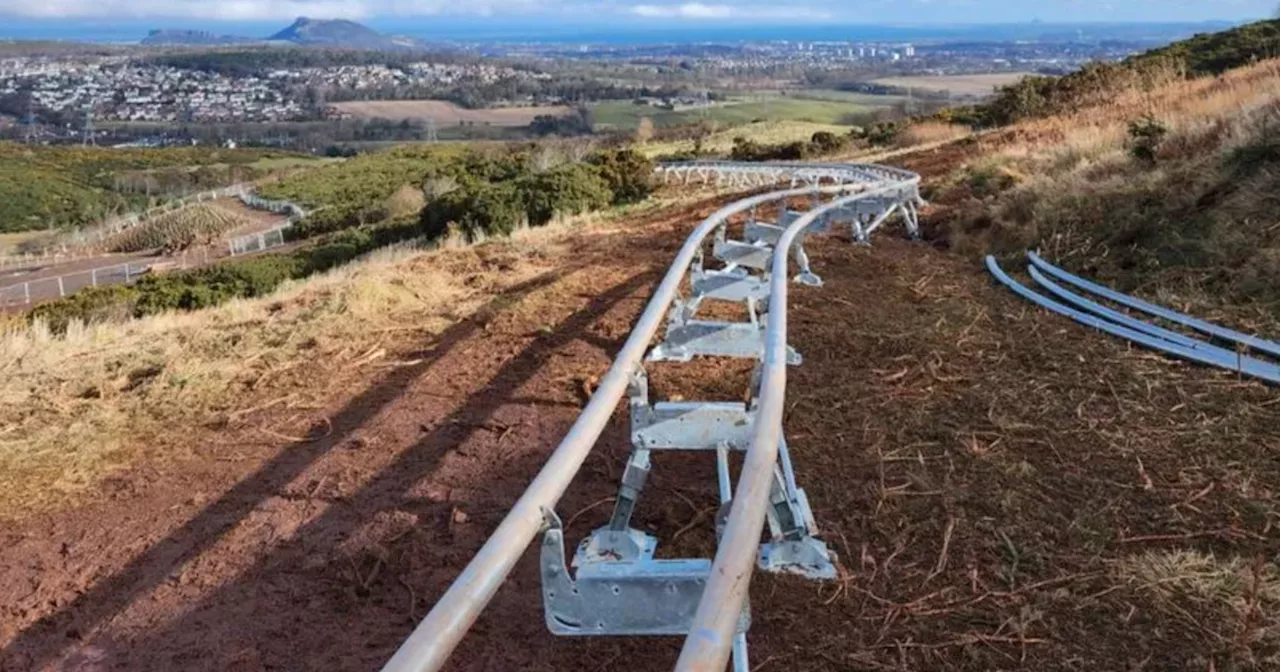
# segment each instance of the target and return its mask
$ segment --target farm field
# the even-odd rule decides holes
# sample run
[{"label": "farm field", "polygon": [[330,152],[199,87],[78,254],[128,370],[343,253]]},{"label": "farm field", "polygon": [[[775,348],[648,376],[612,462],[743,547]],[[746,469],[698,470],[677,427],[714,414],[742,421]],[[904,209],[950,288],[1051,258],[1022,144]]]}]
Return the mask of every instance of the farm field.
[{"label": "farm field", "polygon": [[896,87],[909,87],[925,90],[949,92],[953,97],[985,98],[993,94],[995,88],[1013,83],[1032,73],[1022,72],[1020,73],[1006,73],[938,76],[913,76],[885,78],[873,80],[873,83]]},{"label": "farm field", "polygon": [[758,90],[742,97],[748,100],[774,100],[785,99],[826,101],[857,104],[873,108],[888,107],[907,101],[908,96],[880,95],[834,89],[815,89],[803,88],[794,89]]},{"label": "farm field", "polygon": [[544,106],[467,109],[448,101],[430,100],[410,101],[353,101],[336,103],[332,106],[343,113],[360,118],[382,118],[396,121],[433,119],[439,127],[456,126],[462,123],[503,127],[527,126],[536,116],[543,115],[561,116],[571,112],[571,108],[564,106]]},{"label": "farm field", "polygon": [[[735,139],[740,137],[762,144],[775,144],[810,140],[815,132],[829,132],[840,136],[849,133],[853,126],[799,121],[775,121],[752,122],[739,126],[731,126],[715,132],[703,140],[702,146],[705,151],[717,154],[726,154],[732,149]],[[683,152],[693,151],[695,144],[694,140],[680,140],[676,141],[658,141],[647,143],[640,148],[647,156],[656,157]]]},{"label": "farm field", "polygon": [[597,126],[623,130],[635,130],[641,118],[648,117],[658,126],[673,126],[696,123],[704,119],[727,125],[740,125],[758,121],[798,121],[823,124],[841,124],[854,116],[874,111],[875,107],[863,103],[783,97],[730,101],[696,109],[666,110],[644,105],[637,105],[629,101],[610,101],[592,106],[593,123]]}]

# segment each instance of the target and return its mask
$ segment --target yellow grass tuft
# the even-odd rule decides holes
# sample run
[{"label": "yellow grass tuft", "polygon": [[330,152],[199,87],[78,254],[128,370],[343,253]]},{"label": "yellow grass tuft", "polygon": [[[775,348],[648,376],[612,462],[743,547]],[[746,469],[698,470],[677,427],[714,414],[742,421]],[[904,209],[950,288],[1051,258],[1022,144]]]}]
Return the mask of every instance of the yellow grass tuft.
[{"label": "yellow grass tuft", "polygon": [[[191,313],[170,313],[119,323],[71,324],[65,336],[54,336],[44,323],[10,319],[0,325],[0,520],[53,509],[76,500],[112,474],[147,455],[156,460],[180,460],[199,447],[187,445],[181,430],[228,422],[239,411],[280,398],[314,376],[347,371],[362,353],[393,346],[395,338],[411,338],[418,344],[473,314],[506,290],[563,263],[573,237],[617,230],[636,212],[665,204],[660,197],[644,204],[592,216],[561,219],[545,227],[518,230],[509,240],[467,241],[458,235],[426,250],[407,244],[379,250],[356,262],[305,280],[287,283],[272,295]],[[317,405],[324,400],[312,399],[296,402]],[[323,393],[341,392],[337,383]]]},{"label": "yellow grass tuft", "polygon": [[1210,640],[1219,642],[1238,658],[1249,659],[1254,651],[1280,646],[1280,569],[1270,562],[1248,562],[1238,557],[1221,558],[1195,550],[1160,550],[1131,556],[1118,563],[1116,573],[1120,581],[1146,601],[1145,607],[1193,637],[1208,634]]},{"label": "yellow grass tuft", "polygon": [[393,218],[411,216],[420,212],[426,203],[426,198],[422,188],[411,184],[406,184],[401,187],[387,199],[385,206],[389,217]]},{"label": "yellow grass tuft", "polygon": [[910,125],[895,139],[895,144],[900,147],[911,147],[936,143],[943,143],[953,141],[965,136],[971,132],[966,126],[930,121]]}]

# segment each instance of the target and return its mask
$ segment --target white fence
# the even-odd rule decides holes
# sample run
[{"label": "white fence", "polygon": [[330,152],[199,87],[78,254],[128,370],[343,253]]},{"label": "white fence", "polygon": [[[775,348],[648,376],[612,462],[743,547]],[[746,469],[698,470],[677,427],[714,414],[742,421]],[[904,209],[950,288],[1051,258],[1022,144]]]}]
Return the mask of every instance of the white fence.
[{"label": "white fence", "polygon": [[0,288],[0,309],[31,305],[36,302],[60,298],[86,288],[118,284],[128,284],[151,272],[173,269],[184,269],[208,264],[211,259],[207,248],[198,253],[184,253],[176,258],[164,258],[135,260],[52,276],[33,279]]},{"label": "white fence", "polygon": [[[163,268],[187,268],[193,265],[206,265],[209,261],[209,252],[206,248],[199,259],[184,253],[177,259],[131,261],[53,276],[45,277],[0,287],[0,308],[29,305],[38,301],[60,298],[84,288],[132,282],[145,273]],[[138,224],[150,217],[203,201],[232,196],[237,197],[246,207],[288,216],[285,223],[263,231],[234,238],[228,241],[228,251],[231,256],[250,254],[282,246],[286,243],[286,230],[308,214],[303,208],[289,201],[266,199],[256,195],[244,185],[235,185],[226,188],[197,194],[97,228],[94,232],[80,232],[76,235],[95,237],[100,240]],[[95,252],[86,250],[81,252],[51,251],[36,255],[17,255],[0,258],[0,272],[67,262],[94,256]]]},{"label": "white fence", "polygon": [[285,245],[284,231],[292,225],[287,224],[261,232],[233,238],[229,242],[229,252],[231,256],[236,256],[258,252]]},{"label": "white fence", "polygon": [[286,223],[259,233],[249,234],[231,239],[228,244],[230,256],[236,256],[258,252],[285,245],[285,231],[308,214],[303,208],[289,201],[265,199],[250,192],[241,192],[238,197],[247,207],[287,215],[288,219]]},{"label": "white fence", "polygon": [[148,262],[131,261],[124,263],[56,276],[35,279],[22,283],[0,288],[0,307],[6,308],[18,305],[29,305],[36,301],[62,297],[84,288],[113,284],[130,283],[150,270],[152,264]]}]

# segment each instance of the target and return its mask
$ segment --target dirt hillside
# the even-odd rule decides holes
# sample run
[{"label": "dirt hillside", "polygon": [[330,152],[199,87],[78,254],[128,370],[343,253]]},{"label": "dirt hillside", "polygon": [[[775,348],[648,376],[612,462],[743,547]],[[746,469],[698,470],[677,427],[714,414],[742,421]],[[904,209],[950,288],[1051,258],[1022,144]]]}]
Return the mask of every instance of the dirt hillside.
[{"label": "dirt hillside", "polygon": [[[1270,669],[1280,650],[1274,492],[1280,485],[1276,396],[1260,385],[1148,355],[1026,306],[989,282],[973,260],[884,236],[868,249],[835,237],[811,249],[827,287],[794,291],[791,341],[807,358],[789,377],[787,429],[799,473],[827,542],[840,553],[846,575],[833,585],[758,575],[752,590],[754,670]],[[492,530],[572,422],[692,223],[709,212],[710,204],[678,216],[654,216],[623,232],[589,235],[531,261],[509,246],[482,255],[477,279],[519,263],[538,267],[474,315],[426,341],[404,336],[374,359],[316,360],[298,373],[297,390],[324,386],[334,393],[320,406],[277,405],[237,415],[234,423],[184,430],[189,459],[145,462],[107,482],[103,496],[73,508],[0,525],[0,670],[370,670],[386,659]],[[535,552],[528,553],[451,662],[455,670],[531,670],[670,669],[679,639],[556,639],[542,626]],[[676,553],[710,553],[715,490],[710,460],[660,455],[636,519]],[[559,509],[572,542],[605,521],[627,447],[621,409]],[[686,398],[732,398],[743,393],[749,371],[740,366],[709,362],[679,370],[653,367],[655,393]]]}]

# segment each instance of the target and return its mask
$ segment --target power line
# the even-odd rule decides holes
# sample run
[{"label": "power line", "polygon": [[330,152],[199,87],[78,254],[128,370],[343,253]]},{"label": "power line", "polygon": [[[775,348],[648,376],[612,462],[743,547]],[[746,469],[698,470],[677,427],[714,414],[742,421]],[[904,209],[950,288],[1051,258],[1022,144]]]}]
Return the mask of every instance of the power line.
[{"label": "power line", "polygon": [[92,105],[86,105],[85,110],[84,125],[82,131],[82,146],[96,145],[96,140],[94,137],[94,132],[93,109]]},{"label": "power line", "polygon": [[26,109],[25,119],[24,140],[26,144],[31,144],[35,137],[35,119],[34,106],[32,101],[28,98]]}]

